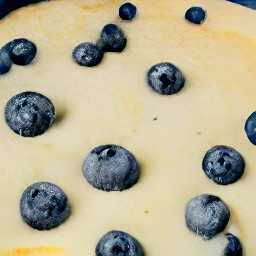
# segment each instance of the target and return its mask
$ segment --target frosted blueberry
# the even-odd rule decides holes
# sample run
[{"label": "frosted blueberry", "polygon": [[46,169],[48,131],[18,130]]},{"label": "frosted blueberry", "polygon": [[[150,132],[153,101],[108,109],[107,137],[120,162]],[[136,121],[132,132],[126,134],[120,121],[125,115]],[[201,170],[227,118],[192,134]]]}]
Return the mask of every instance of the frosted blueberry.
[{"label": "frosted blueberry", "polygon": [[115,230],[107,233],[100,239],[96,247],[96,256],[143,256],[144,254],[142,247],[136,239],[130,235],[124,232],[120,231],[115,231]]},{"label": "frosted blueberry", "polygon": [[5,49],[1,48],[0,51],[0,75],[6,74],[11,68],[12,64],[12,62],[10,58],[9,54]]},{"label": "frosted blueberry", "polygon": [[239,239],[235,236],[229,233],[225,235],[229,241],[224,253],[224,256],[242,256],[242,246]]},{"label": "frosted blueberry", "polygon": [[20,211],[23,221],[33,228],[39,230],[49,230],[56,227],[60,225],[70,216],[71,210],[67,197],[63,191],[57,186],[51,183],[45,182],[40,182],[34,184],[30,186],[24,191],[20,200]]},{"label": "frosted blueberry", "polygon": [[82,168],[83,174],[87,181],[94,187],[100,190],[109,191],[121,191],[129,188],[134,185],[137,181],[139,177],[140,172],[140,168],[138,163],[133,154],[124,148],[116,145],[104,145],[95,148],[91,151],[84,161]]},{"label": "frosted blueberry", "polygon": [[177,67],[172,64],[167,62],[163,62],[155,65],[150,68],[147,75],[148,83],[149,87],[160,94],[165,95],[170,95],[178,92],[183,88],[185,83],[185,79],[180,71]]},{"label": "frosted blueberry", "polygon": [[35,44],[29,40],[25,38],[18,38],[20,39],[15,39],[3,46],[3,48],[7,51],[8,51],[10,58],[14,64],[21,65],[23,66],[26,65],[30,64],[31,62],[35,57],[37,52],[37,48]]},{"label": "frosted blueberry", "polygon": [[204,194],[191,199],[188,203],[186,207],[185,214],[185,220],[187,227],[198,235],[202,236],[205,239],[211,239],[211,238],[224,230],[228,222],[230,217],[230,213],[228,208],[226,204],[218,197],[213,195]]},{"label": "frosted blueberry", "polygon": [[245,123],[244,129],[245,129],[246,134],[249,140],[252,144],[256,145],[256,112],[253,112],[247,119]]},{"label": "frosted blueberry", "polygon": [[106,25],[105,25],[100,34],[99,46],[100,46],[103,51],[108,52],[120,52],[125,48],[127,40],[123,32],[117,25],[113,24],[108,24]]},{"label": "frosted blueberry", "polygon": [[46,97],[41,94],[34,92],[23,92],[12,97],[7,103],[5,109],[5,120],[7,125],[16,133],[22,136],[27,137],[34,137],[42,134],[48,129],[55,119],[55,109],[51,101]]},{"label": "frosted blueberry", "polygon": [[219,145],[213,147],[207,151],[203,159],[202,167],[206,175],[211,179],[218,184],[223,185],[227,185],[235,182],[242,176],[244,172],[245,164],[244,160],[240,153],[234,149],[228,146]]},{"label": "frosted blueberry", "polygon": [[103,52],[97,45],[92,43],[86,42],[87,43],[78,44],[80,45],[76,46],[72,53],[73,59],[75,62],[82,66],[85,66],[90,67],[95,66],[100,63],[103,57]]}]

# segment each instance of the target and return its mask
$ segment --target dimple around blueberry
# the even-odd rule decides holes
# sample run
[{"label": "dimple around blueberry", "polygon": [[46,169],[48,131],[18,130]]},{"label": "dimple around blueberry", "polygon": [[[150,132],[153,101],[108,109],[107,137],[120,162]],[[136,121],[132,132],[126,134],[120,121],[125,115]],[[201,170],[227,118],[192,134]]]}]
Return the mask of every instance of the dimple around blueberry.
[{"label": "dimple around blueberry", "polygon": [[113,230],[105,234],[99,241],[96,247],[96,256],[144,256],[143,248],[142,247],[138,241],[132,236],[127,233],[120,231]]},{"label": "dimple around blueberry", "polygon": [[95,148],[91,151],[84,161],[82,168],[83,174],[87,181],[94,187],[100,190],[107,191],[121,191],[129,188],[134,185],[137,181],[139,177],[140,173],[140,167],[138,163],[133,154],[124,148],[120,146],[114,145],[103,145]]},{"label": "dimple around blueberry", "polygon": [[43,134],[51,125],[55,119],[55,110],[54,106],[50,100],[42,94],[28,91],[16,95],[11,98],[7,103],[5,109],[5,119],[6,123],[11,129],[11,130],[20,135],[26,137],[34,137]]},{"label": "dimple around blueberry", "polygon": [[244,160],[240,153],[233,148],[228,146],[218,145],[208,150],[203,158],[202,167],[206,175],[216,183],[222,185],[227,185],[235,182],[242,176],[244,172],[245,164]]},{"label": "dimple around blueberry", "polygon": [[33,228],[39,230],[49,230],[53,228],[57,227],[67,220],[71,212],[70,203],[69,205],[68,199],[64,192],[57,186],[51,183],[47,182],[40,182],[32,185],[27,188],[23,193],[20,200],[20,211],[23,221]]},{"label": "dimple around blueberry", "polygon": [[201,236],[205,239],[210,239],[216,235],[224,230],[228,222],[230,217],[230,213],[228,208],[226,204],[218,197],[213,195],[204,194],[194,198],[190,200],[186,207],[185,214],[185,221],[188,228],[192,231]]},{"label": "dimple around blueberry", "polygon": [[147,78],[149,87],[153,90],[160,94],[165,95],[169,95],[174,94],[178,92],[183,88],[185,83],[185,79],[183,75],[179,69],[171,63],[167,62],[163,62],[155,65],[150,68],[147,74]]}]

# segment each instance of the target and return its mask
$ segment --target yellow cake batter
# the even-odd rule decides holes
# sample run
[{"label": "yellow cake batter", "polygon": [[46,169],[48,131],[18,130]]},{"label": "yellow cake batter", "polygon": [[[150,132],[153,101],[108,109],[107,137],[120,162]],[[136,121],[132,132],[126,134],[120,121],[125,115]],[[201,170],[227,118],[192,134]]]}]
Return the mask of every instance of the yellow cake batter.
[{"label": "yellow cake batter", "polygon": [[[44,2],[17,10],[0,21],[0,46],[16,38],[26,37],[37,45],[38,52],[33,62],[27,66],[14,65],[9,73],[0,77],[0,176],[0,196],[1,200],[0,223],[0,256],[35,256],[39,255],[72,256],[92,256],[99,239],[110,230],[122,230],[137,238],[143,247],[147,256],[187,256],[221,256],[227,241],[223,232],[207,242],[192,232],[185,226],[184,213],[187,202],[198,194],[209,193],[219,196],[230,208],[231,218],[225,230],[239,237],[242,243],[245,256],[256,255],[254,234],[256,227],[255,219],[256,213],[256,173],[255,146],[248,141],[243,127],[247,118],[256,108],[256,14],[253,10],[221,0],[134,0],[138,13],[135,19],[130,22],[121,21],[117,12],[122,0],[55,0]],[[108,143],[123,146],[134,154],[141,166],[141,176],[138,183],[131,188],[121,192],[106,192],[97,190],[87,183],[82,173],[82,162],[93,147]],[[46,181],[59,185],[68,196],[72,209],[71,217],[63,225],[49,231],[38,231],[31,228],[22,221],[19,210],[19,201],[22,193],[31,183]],[[4,121],[4,107],[11,97],[23,91],[34,91],[46,95],[56,107],[57,120],[43,135],[33,138],[24,138],[11,131]],[[225,186],[217,185],[205,176],[201,166],[203,156],[208,149],[219,144],[231,146],[241,153],[246,163],[245,173],[236,183]],[[71,54],[74,47],[83,42],[96,42],[103,25],[114,23],[121,27],[128,39],[127,46],[122,53],[106,53],[101,64],[92,68],[82,67],[73,62]],[[177,95],[163,96],[150,90],[146,81],[146,74],[150,67],[163,61],[171,62],[179,68],[186,78],[185,86]],[[202,25],[191,24],[184,19],[184,12],[193,5],[202,6],[207,12],[207,18]]]}]

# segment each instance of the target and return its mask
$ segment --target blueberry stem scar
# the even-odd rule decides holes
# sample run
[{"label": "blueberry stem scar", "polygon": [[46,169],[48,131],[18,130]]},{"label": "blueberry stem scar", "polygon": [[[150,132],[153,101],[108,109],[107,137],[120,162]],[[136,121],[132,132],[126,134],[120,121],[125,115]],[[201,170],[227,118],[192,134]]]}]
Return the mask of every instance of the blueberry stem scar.
[{"label": "blueberry stem scar", "polygon": [[100,190],[107,191],[121,191],[127,189],[131,187],[136,183],[139,178],[140,172],[140,167],[136,159],[133,154],[123,147],[111,144],[112,145],[105,145],[99,146],[93,149],[89,154],[84,161],[82,168],[83,175],[90,185]]},{"label": "blueberry stem scar", "polygon": [[34,137],[43,134],[52,124],[55,119],[56,115],[54,106],[50,100],[45,96],[41,94],[36,92],[32,92],[28,91],[16,95],[11,98],[7,103],[5,109],[5,120],[10,129],[16,133],[24,137]]},{"label": "blueberry stem scar", "polygon": [[23,193],[20,200],[20,210],[21,216],[25,223],[26,223],[33,228],[39,230],[49,230],[57,227],[66,221],[69,216],[71,212],[71,208],[68,199],[66,195],[59,187],[54,184],[47,182],[39,182],[29,186]]}]

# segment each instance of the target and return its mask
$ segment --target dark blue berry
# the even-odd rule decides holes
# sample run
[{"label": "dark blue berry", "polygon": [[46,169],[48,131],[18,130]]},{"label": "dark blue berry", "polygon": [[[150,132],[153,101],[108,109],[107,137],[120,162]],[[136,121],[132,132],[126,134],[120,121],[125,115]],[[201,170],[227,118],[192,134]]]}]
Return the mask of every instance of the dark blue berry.
[{"label": "dark blue berry", "polygon": [[126,20],[130,20],[132,19],[136,16],[136,12],[137,10],[136,6],[131,3],[127,2],[127,3],[122,4],[119,9],[119,15],[121,19]]},{"label": "dark blue berry", "polygon": [[33,228],[39,230],[49,230],[56,227],[60,225],[69,217],[71,210],[67,197],[63,191],[57,186],[53,184],[46,182],[40,182],[34,184],[30,186],[24,191],[20,200],[20,212],[24,222]]},{"label": "dark blue berry", "polygon": [[12,97],[8,102],[5,108],[5,119],[8,126],[16,133],[22,136],[27,137],[32,137],[43,134],[49,127],[55,119],[55,109],[51,101],[46,97],[41,94],[34,92],[24,92],[19,94]]},{"label": "dark blue berry", "polygon": [[113,24],[108,24],[106,25],[105,25],[101,32],[100,36],[99,45],[103,51],[108,52],[120,52],[125,48],[127,40],[123,32],[117,25]]},{"label": "dark blue berry", "polygon": [[200,7],[192,7],[188,9],[185,14],[185,18],[192,23],[196,24],[200,24],[205,20],[206,16],[206,12]]},{"label": "dark blue berry", "polygon": [[8,52],[3,48],[1,49],[0,50],[0,75],[2,75],[6,73],[10,70],[12,65],[12,61],[11,60]]},{"label": "dark blue berry", "polygon": [[253,112],[248,118],[245,123],[245,127],[244,127],[246,134],[248,138],[252,144],[256,145],[256,112]]},{"label": "dark blue berry", "polygon": [[178,92],[183,88],[185,83],[185,79],[180,71],[177,67],[172,64],[167,62],[163,62],[155,65],[150,68],[147,75],[148,83],[151,89],[152,89],[160,94],[165,95],[170,95]]},{"label": "dark blue berry", "polygon": [[230,213],[228,208],[226,204],[218,197],[213,195],[203,194],[192,199],[188,202],[185,212],[185,219],[187,227],[198,235],[202,236],[205,239],[211,239],[211,238],[224,230],[228,222],[230,217]]},{"label": "dark blue berry", "polygon": [[94,148],[86,158],[83,164],[82,170],[85,178],[92,186],[100,190],[109,191],[121,191],[129,188],[134,185],[137,181],[139,177],[140,172],[140,168],[138,163],[132,153],[122,147],[115,145],[105,145]]},{"label": "dark blue berry", "polygon": [[242,256],[242,246],[239,239],[235,236],[229,233],[225,235],[226,236],[229,242],[225,250],[224,256]]},{"label": "dark blue berry", "polygon": [[18,38],[20,39],[15,39],[4,46],[3,47],[9,54],[10,58],[13,62],[15,64],[25,66],[23,65],[28,65],[33,60],[36,55],[37,51],[37,48],[35,44],[27,39],[23,38]]},{"label": "dark blue berry", "polygon": [[96,247],[96,256],[143,256],[144,254],[142,247],[136,239],[130,235],[124,232],[120,231],[115,231],[115,230],[107,233],[100,239]]},{"label": "dark blue berry", "polygon": [[226,0],[237,4],[239,4],[246,7],[250,8],[254,10],[256,10],[256,1],[254,0]]},{"label": "dark blue berry", "polygon": [[96,65],[100,63],[103,57],[103,51],[96,45],[95,44],[86,42],[86,43],[79,44],[73,51],[72,55],[75,62],[77,62],[79,65],[84,66],[91,67]]},{"label": "dark blue berry", "polygon": [[1,0],[0,3],[0,19],[1,19],[7,15],[11,12],[21,7],[31,4],[39,2],[45,0]]},{"label": "dark blue berry", "polygon": [[222,185],[227,185],[235,182],[242,176],[244,172],[245,164],[244,160],[240,153],[234,149],[228,146],[219,145],[213,147],[207,151],[203,159],[202,167],[206,175],[216,183]]}]

